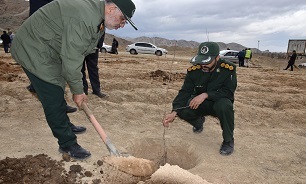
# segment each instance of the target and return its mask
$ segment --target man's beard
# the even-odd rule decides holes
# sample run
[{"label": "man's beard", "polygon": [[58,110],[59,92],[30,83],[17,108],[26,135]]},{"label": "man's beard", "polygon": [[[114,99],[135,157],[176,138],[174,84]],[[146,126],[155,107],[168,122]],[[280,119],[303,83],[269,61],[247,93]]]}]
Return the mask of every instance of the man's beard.
[{"label": "man's beard", "polygon": [[217,61],[212,61],[215,63],[210,67],[208,67],[204,65],[201,66],[203,72],[212,72],[215,68],[217,64]]}]

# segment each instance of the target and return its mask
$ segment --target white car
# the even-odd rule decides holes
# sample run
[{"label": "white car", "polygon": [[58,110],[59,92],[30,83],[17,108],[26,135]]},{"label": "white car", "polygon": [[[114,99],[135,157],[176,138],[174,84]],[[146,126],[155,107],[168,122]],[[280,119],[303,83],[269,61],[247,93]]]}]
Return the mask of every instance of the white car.
[{"label": "white car", "polygon": [[146,54],[154,54],[158,56],[163,56],[161,55],[169,53],[168,52],[166,49],[162,48],[160,48],[151,43],[143,42],[138,42],[131,44],[126,47],[126,51],[129,52],[131,53],[129,54],[133,54],[135,55],[139,53]]},{"label": "white car", "polygon": [[103,42],[103,46],[100,48],[100,52],[104,53],[111,52],[111,50],[112,46],[108,45],[104,43]]},{"label": "white car", "polygon": [[297,66],[300,68],[306,68],[306,63],[301,63]]},{"label": "white car", "polygon": [[234,63],[239,63],[238,55],[239,51],[233,50],[221,50],[219,53],[221,59],[224,59],[230,61]]}]

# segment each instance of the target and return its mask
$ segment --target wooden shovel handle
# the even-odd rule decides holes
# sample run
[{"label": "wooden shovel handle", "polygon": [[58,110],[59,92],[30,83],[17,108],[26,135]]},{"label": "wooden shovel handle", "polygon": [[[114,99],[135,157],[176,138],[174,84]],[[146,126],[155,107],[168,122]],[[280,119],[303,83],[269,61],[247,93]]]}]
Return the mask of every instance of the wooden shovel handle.
[{"label": "wooden shovel handle", "polygon": [[92,112],[88,107],[86,103],[82,103],[82,108],[84,111],[86,115],[90,121],[93,125],[96,130],[101,138],[106,145],[107,142],[107,136],[105,132],[94,116]]}]

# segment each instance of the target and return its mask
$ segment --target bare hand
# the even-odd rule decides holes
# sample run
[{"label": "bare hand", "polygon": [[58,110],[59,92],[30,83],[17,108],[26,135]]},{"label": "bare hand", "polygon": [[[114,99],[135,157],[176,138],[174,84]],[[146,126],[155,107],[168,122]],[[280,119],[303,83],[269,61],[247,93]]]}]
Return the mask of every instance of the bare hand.
[{"label": "bare hand", "polygon": [[177,114],[178,113],[174,111],[171,113],[166,115],[163,120],[163,126],[165,127],[169,127],[169,123],[173,122]]},{"label": "bare hand", "polygon": [[73,101],[75,102],[79,109],[83,109],[80,107],[82,107],[82,103],[87,103],[88,99],[87,98],[87,94],[86,96],[83,92],[83,94],[73,94]]},{"label": "bare hand", "polygon": [[199,95],[194,98],[190,101],[189,105],[191,109],[197,109],[201,103],[203,103],[206,98],[208,98],[208,94],[207,93],[203,93]]}]

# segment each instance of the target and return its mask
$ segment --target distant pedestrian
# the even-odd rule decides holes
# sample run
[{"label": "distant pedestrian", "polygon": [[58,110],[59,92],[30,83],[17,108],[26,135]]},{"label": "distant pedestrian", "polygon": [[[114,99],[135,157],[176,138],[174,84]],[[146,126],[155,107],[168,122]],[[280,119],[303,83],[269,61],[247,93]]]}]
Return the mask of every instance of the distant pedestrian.
[{"label": "distant pedestrian", "polygon": [[241,50],[238,54],[239,63],[239,67],[244,67],[245,52],[245,49]]},{"label": "distant pedestrian", "polygon": [[13,32],[11,31],[9,31],[8,34],[9,34],[11,43],[12,43],[14,36],[15,36]]},{"label": "distant pedestrian", "polygon": [[293,71],[293,67],[296,59],[297,57],[296,50],[293,50],[293,53],[290,57],[289,62],[288,60],[288,64],[287,67],[283,70],[287,70],[290,66],[291,67],[291,71]]},{"label": "distant pedestrian", "polygon": [[3,34],[1,36],[2,42],[3,40],[3,45],[5,53],[9,53],[9,49],[11,42],[10,36],[8,35],[6,31],[3,31]]},{"label": "distant pedestrian", "polygon": [[249,48],[245,50],[245,57],[246,67],[249,67],[252,56],[252,52],[250,48]]},{"label": "distant pedestrian", "polygon": [[118,51],[117,50],[119,45],[118,41],[114,38],[113,39],[111,51],[112,54],[118,54]]}]

